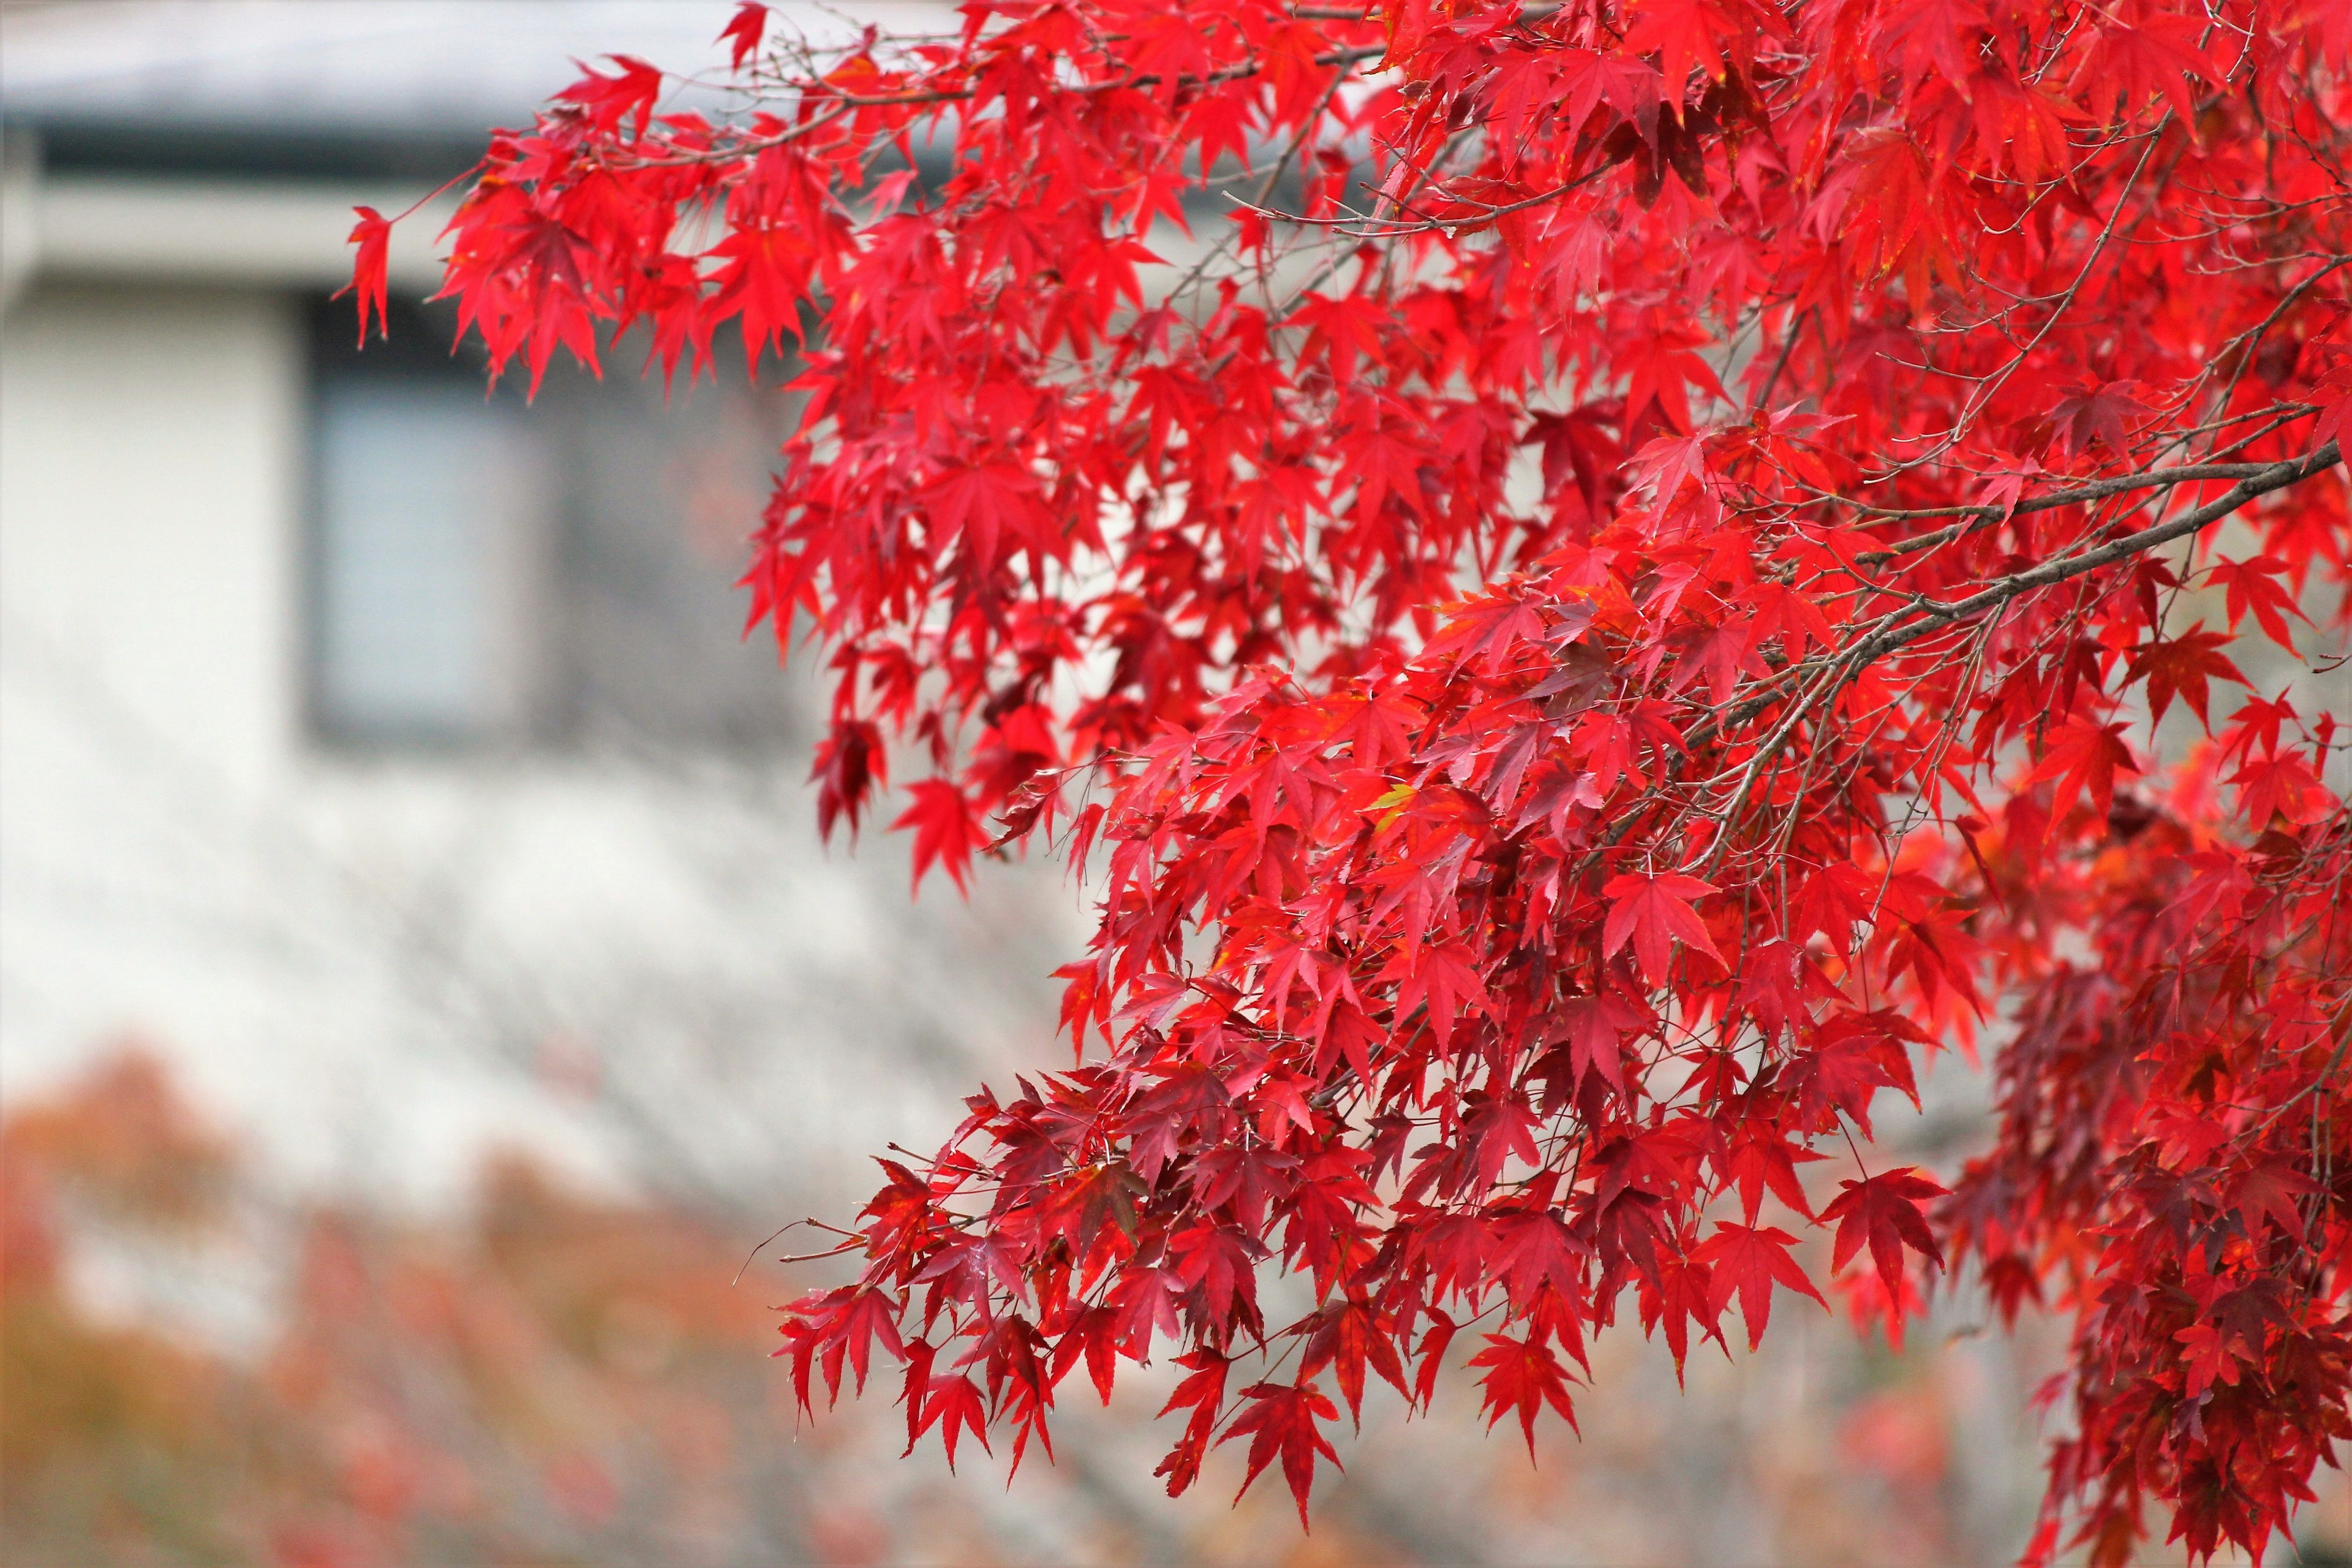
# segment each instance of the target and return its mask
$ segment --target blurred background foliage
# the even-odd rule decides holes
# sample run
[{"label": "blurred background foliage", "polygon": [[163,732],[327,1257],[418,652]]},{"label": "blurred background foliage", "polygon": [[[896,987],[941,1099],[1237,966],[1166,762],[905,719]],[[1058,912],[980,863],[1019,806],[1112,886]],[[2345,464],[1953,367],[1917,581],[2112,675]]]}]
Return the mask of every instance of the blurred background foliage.
[{"label": "blurred background foliage", "polygon": [[[2011,1345],[1945,1306],[1901,1352],[1791,1300],[1787,1331],[1757,1357],[1696,1351],[1683,1392],[1661,1355],[1630,1333],[1603,1337],[1578,1405],[1583,1436],[1542,1432],[1531,1459],[1512,1433],[1482,1433],[1466,1387],[1410,1426],[1375,1400],[1308,1536],[1277,1498],[1225,1505],[1239,1471],[1172,1505],[1150,1490],[1151,1390],[1097,1413],[1080,1382],[1067,1384],[1058,1464],[1031,1464],[1007,1487],[1000,1457],[968,1452],[958,1478],[929,1453],[903,1460],[887,1389],[837,1415],[795,1422],[785,1381],[765,1357],[787,1281],[721,1218],[576,1189],[520,1154],[488,1158],[463,1213],[432,1222],[343,1203],[288,1205],[147,1049],[119,1047],[77,1080],[16,1108],[0,1128],[5,1247],[0,1298],[0,1555],[16,1565],[274,1563],[298,1568],[465,1564],[1176,1563],[1318,1564],[1436,1563],[1931,1564],[2000,1561],[2032,1504],[2032,1436],[2014,1422],[2045,1325]],[[206,1342],[168,1310],[192,1278],[257,1272],[270,1304],[266,1329],[244,1348]],[[2310,1520],[2304,1561],[2322,1563],[2352,1518],[2338,1500]]]}]

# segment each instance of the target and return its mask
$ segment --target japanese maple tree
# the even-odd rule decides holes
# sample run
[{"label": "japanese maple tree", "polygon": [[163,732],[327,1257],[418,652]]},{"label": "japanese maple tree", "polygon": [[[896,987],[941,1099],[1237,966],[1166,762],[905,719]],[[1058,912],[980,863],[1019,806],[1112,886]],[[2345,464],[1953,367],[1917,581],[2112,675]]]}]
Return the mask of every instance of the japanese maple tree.
[{"label": "japanese maple tree", "polygon": [[[2073,1314],[2072,1356],[2036,1558],[2080,1542],[2119,1563],[2165,1509],[2192,1554],[2263,1544],[2352,1424],[2351,819],[2342,800],[2347,487],[2338,443],[2352,417],[2352,6],[2315,0],[1574,0],[1525,5],[972,0],[927,35],[800,37],[756,4],[726,26],[732,71],[690,81],[618,58],[491,142],[448,229],[447,290],[495,363],[537,380],[558,347],[593,363],[630,327],[660,374],[709,369],[715,328],[795,355],[802,406],[747,573],[752,619],[829,650],[833,719],[817,763],[819,820],[855,831],[898,771],[918,873],[1050,844],[1098,879],[1094,950],[1062,972],[1074,1059],[974,1098],[936,1155],[899,1160],[845,1243],[861,1274],[787,1310],[784,1349],[801,1401],[888,1376],[919,1437],[1039,1444],[1073,1371],[1107,1396],[1123,1362],[1178,1360],[1171,1492],[1229,1438],[1298,1496],[1374,1378],[1424,1404],[1444,1357],[1466,1352],[1494,1419],[1566,1415],[1589,1336],[1629,1316],[1673,1350],[1764,1334],[1777,1292],[1835,1289],[1892,1331],[1965,1268],[2007,1315],[2032,1300]],[[1985,1047],[1999,1125],[1952,1187],[1874,1155],[1871,1121],[1937,1051]],[[382,300],[384,219],[362,214],[362,320]],[[1261,1284],[1286,1272],[1313,1309],[1269,1315]]]}]

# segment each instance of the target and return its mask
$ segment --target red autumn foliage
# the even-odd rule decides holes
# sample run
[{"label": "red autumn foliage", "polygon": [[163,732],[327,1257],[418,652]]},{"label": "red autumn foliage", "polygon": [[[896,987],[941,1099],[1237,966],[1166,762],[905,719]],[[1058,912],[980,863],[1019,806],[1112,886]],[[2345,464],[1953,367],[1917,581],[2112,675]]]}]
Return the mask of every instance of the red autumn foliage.
[{"label": "red autumn foliage", "polygon": [[[788,1310],[785,1348],[803,1399],[898,1363],[914,1429],[1001,1426],[1045,1446],[1059,1382],[1083,1360],[1097,1387],[1165,1342],[1186,1368],[1171,1489],[1234,1436],[1305,1500],[1325,1429],[1372,1373],[1427,1399],[1432,1364],[1475,1322],[1492,1414],[1562,1413],[1585,1338],[1629,1311],[1680,1354],[1738,1300],[1753,1337],[1777,1285],[1813,1292],[1784,1238],[1825,1226],[1855,1314],[1901,1321],[1945,1268],[1975,1268],[2005,1311],[2033,1297],[2074,1313],[2071,1434],[2055,1446],[2039,1558],[2071,1539],[2119,1563],[2161,1503],[2192,1554],[2263,1544],[2351,1424],[2352,1118],[2339,1087],[2352,1038],[2352,818],[2340,797],[2344,675],[2306,616],[2344,585],[2352,542],[2338,439],[2352,397],[2352,8],[2311,4],[1677,0],[1314,5],[972,0],[940,36],[794,43],[756,5],[730,26],[741,112],[661,111],[669,83],[625,59],[493,142],[451,224],[447,287],[501,367],[645,327],[655,365],[701,367],[717,326],[799,348],[803,408],[748,573],[754,617],[830,647],[835,695],[821,811],[856,825],[890,737],[929,765],[899,824],[960,883],[982,849],[1053,842],[1101,878],[1095,952],[1065,971],[1074,1065],[989,1092],[929,1162],[898,1163],[853,1234],[862,1276]],[[1999,1136],[1952,1187],[1869,1161],[1872,1104],[1937,1050],[1992,1046]],[[1863,1166],[1816,1215],[1795,1168],[1824,1150]],[[1256,1277],[1303,1275],[1317,1310],[1270,1323]],[[378,230],[362,224],[361,309],[381,294]],[[2256,648],[2294,679],[2233,697]]]}]

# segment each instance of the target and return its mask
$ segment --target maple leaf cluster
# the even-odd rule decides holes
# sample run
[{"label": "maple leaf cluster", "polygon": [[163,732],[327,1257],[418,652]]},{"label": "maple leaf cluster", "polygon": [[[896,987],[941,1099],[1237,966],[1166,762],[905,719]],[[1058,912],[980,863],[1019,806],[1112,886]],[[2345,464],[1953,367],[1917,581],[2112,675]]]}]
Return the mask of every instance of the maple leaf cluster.
[{"label": "maple leaf cluster", "polygon": [[[1075,1368],[1107,1396],[1121,1363],[1176,1357],[1171,1492],[1230,1438],[1305,1500],[1331,1426],[1378,1379],[1419,1405],[1460,1335],[1494,1419],[1568,1415],[1589,1336],[1627,1317],[1672,1348],[1765,1333],[1777,1289],[1820,1298],[1803,1237],[1829,1234],[1828,1280],[1893,1332],[1964,1263],[2011,1314],[2030,1300],[2074,1315],[2070,1405],[2035,1555],[2078,1542],[2119,1563],[2161,1504],[2193,1553],[2261,1545],[2348,1434],[2352,819],[2337,794],[2345,681],[2305,614],[2346,580],[2352,532],[2337,441],[2352,416],[2352,8],[2283,0],[1578,0],[1541,5],[971,0],[940,36],[791,40],[754,5],[730,25],[738,110],[661,112],[667,79],[624,59],[492,142],[449,228],[448,289],[499,366],[595,356],[635,326],[662,373],[704,367],[718,327],[796,354],[803,414],[753,544],[752,618],[830,648],[835,693],[819,811],[856,827],[898,749],[921,873],[1052,842],[1099,879],[1093,952],[1063,972],[1074,1066],[988,1091],[931,1159],[898,1161],[845,1242],[862,1273],[788,1309],[784,1349],[802,1403],[893,1368],[913,1439],[1038,1441]],[[1873,1108],[1936,1052],[1986,1041],[2000,1092],[1999,1136],[1954,1186],[1870,1156]],[[2260,641],[2298,675],[2256,692],[2231,651]],[[1261,1280],[1300,1275],[1313,1310],[1270,1319]],[[380,220],[362,216],[361,304],[381,294]],[[1833,1157],[1852,1173],[1828,1195],[1801,1168]]]}]

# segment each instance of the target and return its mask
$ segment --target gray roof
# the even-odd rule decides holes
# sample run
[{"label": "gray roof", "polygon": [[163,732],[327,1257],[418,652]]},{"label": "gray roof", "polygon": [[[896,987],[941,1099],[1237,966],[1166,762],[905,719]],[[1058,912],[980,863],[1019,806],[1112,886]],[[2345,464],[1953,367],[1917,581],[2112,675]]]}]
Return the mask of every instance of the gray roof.
[{"label": "gray roof", "polygon": [[[168,162],[173,140],[307,138],[321,146],[390,142],[478,144],[488,127],[527,123],[533,108],[578,76],[577,62],[625,52],[682,74],[723,68],[726,54],[715,39],[734,11],[733,0],[81,0],[0,9],[0,115],[59,146],[140,146]],[[865,20],[938,31],[954,21],[935,4],[908,3],[841,6],[785,0],[770,24],[821,39],[849,36]]]}]

